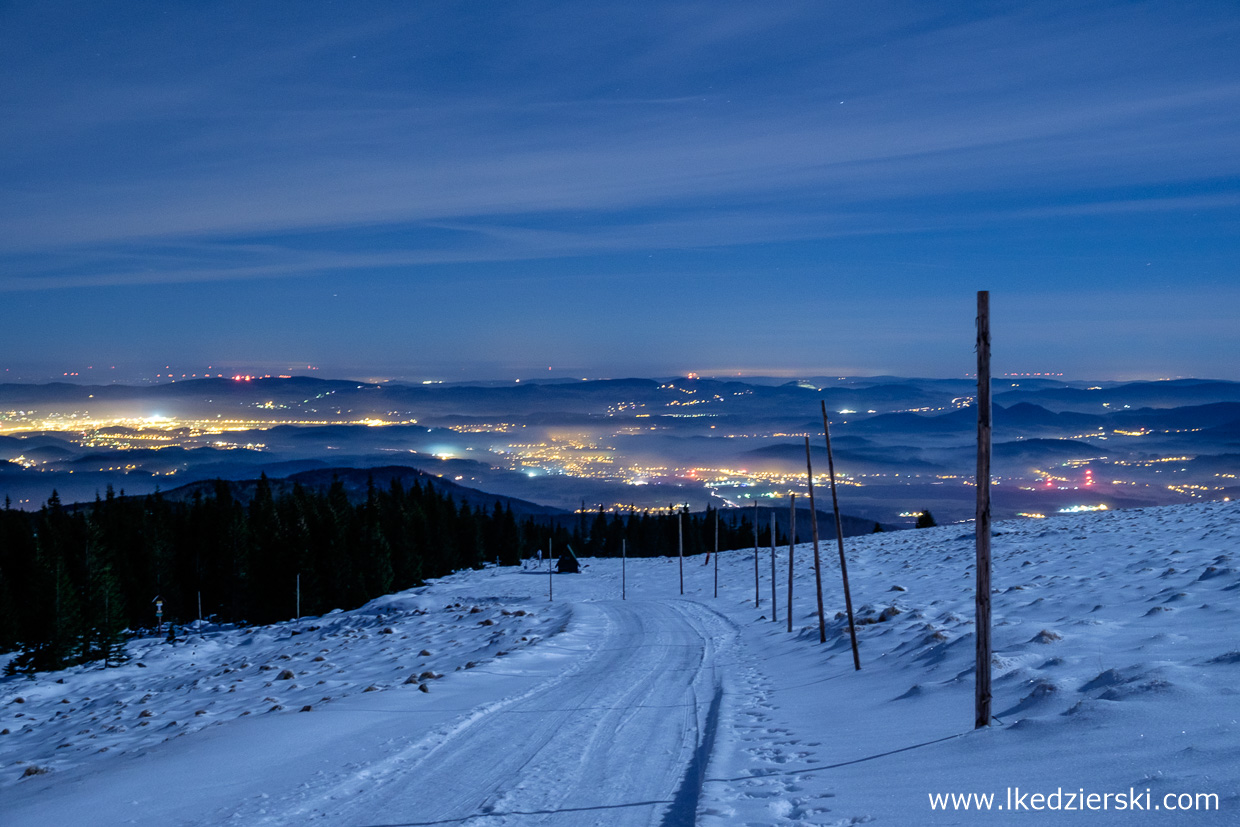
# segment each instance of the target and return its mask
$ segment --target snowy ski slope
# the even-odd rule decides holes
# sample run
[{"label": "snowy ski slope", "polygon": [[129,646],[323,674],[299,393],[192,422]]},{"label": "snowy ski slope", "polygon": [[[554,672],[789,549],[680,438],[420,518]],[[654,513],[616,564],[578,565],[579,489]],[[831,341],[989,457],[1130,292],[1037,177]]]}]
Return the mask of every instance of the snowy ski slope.
[{"label": "snowy ski slope", "polygon": [[[1237,503],[1212,503],[996,524],[994,544],[994,728],[973,732],[973,539],[968,527],[952,526],[850,539],[847,544],[863,669],[853,672],[833,544],[822,548],[829,642],[818,644],[810,545],[797,546],[793,635],[784,631],[788,549],[777,549],[777,623],[772,616],[769,548],[760,549],[761,606],[754,607],[753,551],[722,554],[719,599],[712,598],[713,570],[701,557],[685,559],[686,595],[680,597],[676,559],[629,560],[627,601],[620,601],[620,560],[587,560],[583,574],[555,576],[555,601],[547,601],[547,575],[512,568],[464,572],[353,610],[256,629],[195,629],[173,645],[151,638],[130,644],[131,661],[111,670],[93,666],[0,681],[0,821],[5,825],[174,825],[655,824],[764,825],[1082,823],[1240,823],[1240,661]],[[1107,810],[1034,810],[1031,794],[1063,794],[1107,796]],[[932,806],[931,795],[995,794],[988,813]],[[1209,811],[1167,813],[1162,803],[1212,805]]]}]

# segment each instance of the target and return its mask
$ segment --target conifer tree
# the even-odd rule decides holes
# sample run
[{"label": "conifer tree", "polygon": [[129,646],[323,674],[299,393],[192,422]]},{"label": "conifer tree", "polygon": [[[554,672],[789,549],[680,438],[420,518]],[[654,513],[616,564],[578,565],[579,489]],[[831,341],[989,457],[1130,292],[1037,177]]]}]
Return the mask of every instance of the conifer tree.
[{"label": "conifer tree", "polygon": [[382,530],[382,519],[379,496],[372,477],[368,479],[366,500],[362,507],[360,549],[363,571],[363,584],[369,598],[388,593],[392,590],[393,579],[392,557],[389,543]]},{"label": "conifer tree", "polygon": [[[255,622],[270,622],[293,616],[297,612],[296,586],[302,565],[301,540],[294,497],[286,494],[276,499],[269,479],[262,473],[246,513],[244,534],[248,543],[249,576],[248,582],[250,612]],[[307,605],[303,595],[303,608]]]}]

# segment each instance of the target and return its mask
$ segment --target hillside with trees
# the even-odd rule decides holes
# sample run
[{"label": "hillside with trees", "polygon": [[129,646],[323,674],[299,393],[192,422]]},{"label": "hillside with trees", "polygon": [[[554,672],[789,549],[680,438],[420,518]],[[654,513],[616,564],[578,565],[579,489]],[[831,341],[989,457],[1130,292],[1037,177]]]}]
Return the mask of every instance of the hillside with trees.
[{"label": "hillside with trees", "polygon": [[[512,566],[551,543],[556,550],[571,546],[579,556],[620,556],[623,546],[632,557],[675,555],[678,547],[678,519],[683,519],[686,555],[713,549],[716,511],[692,515],[675,512],[582,515],[572,526],[531,515],[519,520],[510,506],[497,502],[490,509],[460,502],[428,481],[405,486],[398,478],[383,487],[370,479],[363,494],[351,498],[340,478],[319,489],[296,484],[277,493],[264,475],[246,502],[237,498],[224,480],[185,499],[116,496],[113,491],[83,507],[64,506],[55,493],[37,513],[5,508],[0,514],[0,651],[22,650],[9,664],[9,671],[41,671],[90,660],[120,658],[126,635],[155,625],[155,598],[162,599],[163,621],[174,627],[201,618],[221,623],[258,624],[331,611],[357,607],[376,597],[457,571],[493,563]],[[719,522],[720,549],[752,547],[754,530],[746,514]]]}]

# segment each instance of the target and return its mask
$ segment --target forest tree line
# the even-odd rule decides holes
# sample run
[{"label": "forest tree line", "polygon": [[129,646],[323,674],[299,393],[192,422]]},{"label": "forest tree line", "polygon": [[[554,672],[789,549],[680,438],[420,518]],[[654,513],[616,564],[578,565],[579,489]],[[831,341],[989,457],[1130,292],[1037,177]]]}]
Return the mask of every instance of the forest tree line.
[{"label": "forest tree line", "polygon": [[294,617],[299,595],[302,616],[361,606],[373,598],[486,562],[514,565],[550,546],[558,554],[569,545],[580,556],[619,556],[623,545],[631,557],[676,555],[679,520],[683,519],[686,555],[712,550],[717,521],[720,549],[753,547],[753,527],[745,514],[718,521],[714,510],[696,516],[681,513],[583,514],[569,523],[515,517],[510,507],[472,508],[427,484],[377,486],[371,480],[364,498],[352,503],[339,479],[323,491],[298,485],[276,497],[265,475],[248,503],[236,499],[224,481],[185,500],[166,499],[158,493],[143,497],[107,496],[81,507],[63,506],[55,492],[37,513],[12,509],[7,501],[0,515],[0,652],[22,650],[9,664],[9,672],[43,671],[86,661],[121,658],[126,633],[155,626],[155,598],[162,598],[163,621],[173,628],[201,617],[222,623],[263,624]]}]

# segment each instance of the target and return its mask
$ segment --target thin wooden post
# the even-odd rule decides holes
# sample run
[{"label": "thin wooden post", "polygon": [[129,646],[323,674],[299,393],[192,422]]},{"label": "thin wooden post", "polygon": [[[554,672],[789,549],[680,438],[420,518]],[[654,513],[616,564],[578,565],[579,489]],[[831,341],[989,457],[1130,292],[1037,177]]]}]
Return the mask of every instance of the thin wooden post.
[{"label": "thin wooden post", "polygon": [[793,622],[792,611],[793,605],[794,548],[796,531],[795,527],[796,519],[795,493],[791,493],[790,498],[790,521],[788,555],[788,577],[786,606],[787,622],[787,631],[791,633]]},{"label": "thin wooden post", "polygon": [[718,598],[718,571],[719,549],[719,528],[720,512],[716,509],[716,522],[714,536],[714,592],[713,597]]},{"label": "thin wooden post", "polygon": [[989,291],[978,291],[977,296],[978,422],[977,436],[978,446],[976,481],[977,499],[975,523],[976,551],[975,567],[976,571],[976,655],[975,728],[990,726],[991,716],[991,548],[990,465],[991,455],[992,417],[990,367]]},{"label": "thin wooden post", "polygon": [[770,550],[771,570],[772,618],[773,622],[778,622],[777,595],[777,574],[776,551],[776,513],[772,508],[771,519],[771,539]]},{"label": "thin wooden post", "polygon": [[825,612],[823,602],[821,568],[819,548],[819,539],[818,522],[813,490],[813,478],[810,445],[808,434],[805,438],[805,445],[807,464],[808,485],[814,555],[814,565],[820,634],[820,643],[826,643],[825,622]]},{"label": "thin wooden post", "polygon": [[549,602],[553,600],[553,569],[552,560],[553,540],[549,539],[548,552],[549,596]]},{"label": "thin wooden post", "polygon": [[754,562],[755,584],[755,609],[760,607],[759,552],[758,515],[758,506],[756,501],[754,507],[753,531],[754,535]]},{"label": "thin wooden post", "polygon": [[679,566],[680,594],[684,595],[684,567],[683,562],[684,558],[683,551],[683,520],[684,514],[682,510],[678,515],[678,544]]},{"label": "thin wooden post", "polygon": [[622,538],[622,600],[626,600],[626,563],[627,559],[626,544],[626,540]]},{"label": "thin wooden post", "polygon": [[833,455],[829,434],[829,425],[824,400],[820,400],[823,418],[828,460],[829,476],[840,566],[855,670],[860,670],[859,650],[857,642],[844,547],[841,516],[838,504],[837,488],[833,462]]}]

